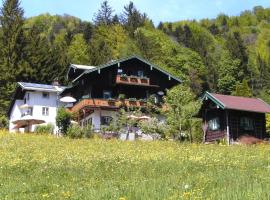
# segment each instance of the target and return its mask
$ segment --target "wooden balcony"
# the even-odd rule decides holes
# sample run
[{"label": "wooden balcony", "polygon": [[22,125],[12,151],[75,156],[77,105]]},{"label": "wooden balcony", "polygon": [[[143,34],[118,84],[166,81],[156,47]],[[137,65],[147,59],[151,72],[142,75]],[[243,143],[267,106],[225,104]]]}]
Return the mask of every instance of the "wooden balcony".
[{"label": "wooden balcony", "polygon": [[71,112],[77,112],[86,107],[91,108],[97,108],[118,109],[122,106],[131,107],[142,107],[146,106],[146,102],[141,100],[130,99],[126,99],[122,101],[117,99],[116,100],[112,99],[84,99],[74,105],[71,109]]},{"label": "wooden balcony", "polygon": [[118,75],[116,77],[116,84],[121,84],[136,85],[147,86],[151,86],[150,83],[150,79],[145,77],[130,76]]}]

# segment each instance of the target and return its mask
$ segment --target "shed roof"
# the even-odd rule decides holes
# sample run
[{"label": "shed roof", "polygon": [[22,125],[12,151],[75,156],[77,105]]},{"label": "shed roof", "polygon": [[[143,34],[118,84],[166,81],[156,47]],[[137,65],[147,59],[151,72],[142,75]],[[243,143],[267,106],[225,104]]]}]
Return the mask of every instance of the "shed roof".
[{"label": "shed roof", "polygon": [[239,110],[251,112],[266,113],[270,113],[270,105],[258,98],[252,98],[235,96],[218,94],[206,92],[203,98],[204,100],[208,98],[218,105],[220,107],[223,109]]}]

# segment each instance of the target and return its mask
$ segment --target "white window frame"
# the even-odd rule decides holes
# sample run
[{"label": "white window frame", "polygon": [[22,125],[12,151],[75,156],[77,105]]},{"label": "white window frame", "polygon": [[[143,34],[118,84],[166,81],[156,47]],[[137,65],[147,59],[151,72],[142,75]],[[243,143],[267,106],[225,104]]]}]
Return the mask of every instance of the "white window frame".
[{"label": "white window frame", "polygon": [[42,116],[49,116],[49,107],[42,107]]},{"label": "white window frame", "polygon": [[220,121],[219,117],[215,117],[211,119],[208,121],[208,130],[213,131],[221,130],[220,129]]}]

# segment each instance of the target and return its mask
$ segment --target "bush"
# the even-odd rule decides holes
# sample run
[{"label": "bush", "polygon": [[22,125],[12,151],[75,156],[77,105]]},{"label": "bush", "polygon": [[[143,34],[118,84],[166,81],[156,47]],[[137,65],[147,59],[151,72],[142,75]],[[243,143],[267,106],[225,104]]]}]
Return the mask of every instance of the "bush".
[{"label": "bush", "polygon": [[67,131],[67,136],[73,139],[79,139],[84,137],[85,138],[92,138],[93,136],[93,134],[91,126],[89,126],[82,128],[78,125],[76,124],[74,124],[70,126],[69,127]]},{"label": "bush", "polygon": [[35,127],[35,131],[34,132],[38,134],[53,134],[54,132],[54,125],[52,124],[49,124],[45,125],[38,125]]},{"label": "bush", "polygon": [[157,134],[161,136],[163,138],[165,137],[166,125],[166,124],[159,122],[160,121],[156,118],[151,118],[151,119],[144,121],[140,121],[138,125],[140,129],[141,129],[143,133],[148,134]]},{"label": "bush", "polygon": [[7,129],[8,127],[9,122],[6,116],[2,115],[1,117],[0,115],[0,129]]},{"label": "bush", "polygon": [[56,125],[58,126],[60,133],[63,133],[61,134],[66,135],[71,122],[72,114],[63,107],[60,107],[57,111],[56,121]]}]

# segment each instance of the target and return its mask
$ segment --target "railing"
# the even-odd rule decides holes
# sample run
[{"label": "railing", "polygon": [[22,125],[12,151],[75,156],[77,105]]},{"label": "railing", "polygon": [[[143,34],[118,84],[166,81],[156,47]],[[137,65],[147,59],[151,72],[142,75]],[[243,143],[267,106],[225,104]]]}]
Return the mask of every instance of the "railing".
[{"label": "railing", "polygon": [[109,108],[113,108],[117,109],[122,106],[133,107],[142,107],[146,106],[146,102],[145,100],[127,99],[123,100],[115,99],[84,99],[74,105],[71,109],[72,112],[77,112],[83,108],[85,107],[100,108],[98,107]]},{"label": "railing", "polygon": [[117,75],[116,78],[116,83],[121,84],[139,85],[150,85],[150,79],[146,77],[129,76],[125,75]]}]

